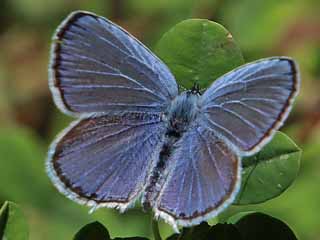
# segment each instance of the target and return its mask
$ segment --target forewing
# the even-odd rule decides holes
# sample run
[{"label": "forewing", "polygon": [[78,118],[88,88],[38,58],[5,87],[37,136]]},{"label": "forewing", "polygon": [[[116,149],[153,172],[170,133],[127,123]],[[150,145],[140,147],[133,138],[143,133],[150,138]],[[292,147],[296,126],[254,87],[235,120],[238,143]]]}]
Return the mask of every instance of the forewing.
[{"label": "forewing", "polygon": [[53,38],[51,58],[49,69],[49,84],[56,104],[63,112],[73,115],[82,115],[86,113],[99,112],[135,111],[158,112],[162,111],[171,99],[175,97],[178,92],[177,85],[173,76],[164,64],[140,42],[127,32],[107,19],[85,12],[78,11],[71,14],[58,28]]},{"label": "forewing", "polygon": [[247,64],[223,76],[212,84],[212,85],[203,95],[200,102],[202,115],[201,118],[204,124],[213,131],[240,155],[250,155],[256,152],[271,139],[277,129],[279,129],[287,117],[292,105],[294,99],[298,92],[299,84],[299,78],[297,66],[293,60],[283,57],[275,57],[261,60]]},{"label": "forewing", "polygon": [[49,155],[47,162],[47,168],[48,174],[55,185],[60,191],[68,197],[82,204],[93,206],[98,206],[117,207],[124,211],[137,198],[143,189],[150,167],[154,160],[158,157],[165,130],[165,127],[158,114],[137,114],[126,114],[122,116],[98,116],[80,120],[75,122],[57,138],[50,148]]},{"label": "forewing", "polygon": [[234,200],[239,188],[240,178],[240,163],[238,157],[229,149],[225,143],[220,140],[211,132],[203,127],[197,126],[185,133],[181,139],[177,142],[175,151],[168,161],[172,162],[174,166],[161,191],[154,207],[157,216],[161,217],[176,228],[177,225],[188,226],[194,225],[215,216],[219,213]]}]

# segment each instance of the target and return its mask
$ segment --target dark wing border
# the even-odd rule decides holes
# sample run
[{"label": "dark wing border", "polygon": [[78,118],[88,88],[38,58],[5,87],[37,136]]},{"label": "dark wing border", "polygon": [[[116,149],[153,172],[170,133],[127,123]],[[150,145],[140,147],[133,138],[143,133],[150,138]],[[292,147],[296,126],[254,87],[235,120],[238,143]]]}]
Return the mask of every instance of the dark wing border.
[{"label": "dark wing border", "polygon": [[82,116],[83,114],[72,111],[68,106],[65,99],[61,87],[59,89],[60,81],[57,70],[55,70],[59,67],[60,59],[60,49],[61,39],[63,35],[68,29],[70,23],[75,21],[83,15],[79,13],[90,14],[85,12],[79,11],[75,11],[70,14],[57,28],[52,38],[52,43],[50,53],[49,68],[48,66],[49,76],[49,87],[52,93],[54,101],[57,107],[64,113],[71,116],[78,117]]}]

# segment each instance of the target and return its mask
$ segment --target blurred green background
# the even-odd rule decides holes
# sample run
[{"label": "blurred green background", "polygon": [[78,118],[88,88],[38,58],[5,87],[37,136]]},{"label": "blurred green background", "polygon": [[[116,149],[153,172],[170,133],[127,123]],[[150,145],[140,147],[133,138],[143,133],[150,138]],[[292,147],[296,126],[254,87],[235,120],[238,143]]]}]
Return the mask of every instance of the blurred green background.
[{"label": "blurred green background", "polygon": [[[286,132],[303,150],[301,170],[296,182],[281,196],[266,203],[244,207],[232,207],[232,210],[259,210],[284,220],[302,240],[319,240],[320,230],[320,63],[320,0],[271,0],[267,1],[245,0],[234,1],[230,0],[94,0],[57,0],[53,1],[31,0],[0,0],[0,145],[0,204],[6,200],[10,200],[20,204],[27,218],[30,228],[30,239],[70,239],[80,227],[94,220],[99,220],[108,228],[112,236],[151,236],[151,213],[144,213],[138,209],[128,211],[126,214],[118,214],[115,210],[101,209],[89,216],[88,209],[67,199],[56,191],[45,174],[44,165],[48,145],[55,135],[66,126],[71,120],[58,111],[52,101],[47,85],[47,70],[50,41],[51,36],[56,27],[71,11],[80,9],[94,12],[107,17],[125,28],[152,49],[163,33],[182,20],[190,18],[206,18],[220,23],[230,31],[242,50],[247,62],[257,59],[275,55],[284,55],[294,57],[300,65],[302,78],[302,88],[294,109],[282,131]],[[161,227],[162,234],[167,235],[172,230],[162,222]]]}]

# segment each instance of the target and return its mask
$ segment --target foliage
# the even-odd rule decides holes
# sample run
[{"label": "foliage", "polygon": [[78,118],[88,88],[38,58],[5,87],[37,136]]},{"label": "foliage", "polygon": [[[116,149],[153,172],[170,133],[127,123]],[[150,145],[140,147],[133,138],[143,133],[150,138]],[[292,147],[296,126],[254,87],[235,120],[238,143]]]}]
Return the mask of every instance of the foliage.
[{"label": "foliage", "polygon": [[5,202],[0,209],[0,239],[7,240],[27,240],[28,238],[28,226],[25,218],[24,215],[21,210],[18,206],[17,204],[10,202]]},{"label": "foliage", "polygon": [[[211,227],[207,222],[202,222],[201,224],[191,228],[183,228],[180,234],[176,233],[166,238],[166,240],[195,240],[193,239],[202,240],[212,239],[227,240],[253,240],[257,239],[266,240],[272,239],[291,240],[296,240],[297,238],[291,229],[283,222],[275,218],[259,212],[252,212],[248,213],[244,212],[245,213],[240,213],[232,217],[225,223],[219,223]],[[108,232],[106,228],[98,222],[94,222],[83,227],[75,236],[74,240],[90,239],[97,240],[111,240]],[[136,237],[131,237],[127,238],[114,238],[114,240],[147,240],[146,238]],[[160,236],[157,240],[161,240]]]},{"label": "foliage", "polygon": [[293,240],[297,239],[293,231],[282,221],[275,218],[259,212],[255,212],[253,213],[240,213],[232,217],[228,222],[234,224],[239,231],[241,235],[242,239],[246,239],[250,240],[257,239],[265,240],[272,239]]},{"label": "foliage", "polygon": [[282,193],[292,184],[296,177],[297,177],[300,165],[301,150],[297,146],[290,138],[283,133],[277,132],[272,141],[259,152],[253,156],[242,159],[243,168],[242,175],[242,184],[240,192],[234,204],[254,204],[263,202],[278,196]]},{"label": "foliage", "polygon": [[[133,209],[122,215],[113,210],[103,209],[89,216],[87,209],[67,200],[53,188],[44,171],[44,162],[48,144],[56,133],[65,127],[70,120],[55,109],[47,85],[47,63],[50,40],[53,30],[70,11],[78,9],[92,11],[111,19],[125,28],[149,46],[155,46],[156,41],[171,27],[185,19],[196,18],[213,20],[225,26],[231,33],[246,62],[260,58],[275,55],[285,55],[293,57],[297,60],[302,71],[302,89],[295,107],[282,131],[294,139],[303,150],[302,162],[297,180],[291,186],[299,168],[298,157],[301,153],[286,135],[278,133],[274,141],[280,136],[280,153],[269,155],[251,157],[243,172],[243,178],[252,171],[251,166],[262,169],[249,175],[262,174],[270,180],[269,173],[274,173],[278,178],[263,183],[274,189],[252,194],[260,186],[256,178],[249,178],[246,189],[242,188],[241,196],[236,205],[231,206],[214,221],[222,223],[228,222],[229,217],[244,211],[262,211],[278,217],[294,229],[300,239],[309,240],[318,239],[320,226],[317,213],[320,209],[319,169],[320,129],[319,100],[320,46],[318,0],[268,1],[243,0],[237,1],[223,0],[175,1],[121,0],[65,1],[59,0],[48,4],[38,0],[1,0],[0,5],[0,41],[2,48],[0,62],[0,202],[7,200],[16,202],[21,206],[29,224],[30,239],[70,239],[81,227],[90,222],[99,221],[108,228],[111,236],[140,236],[151,238],[150,213],[142,213],[140,209]],[[171,227],[159,221],[161,236],[166,237],[172,235]],[[211,80],[229,70],[219,67],[218,73],[205,71]],[[184,75],[168,63],[178,80],[182,83],[188,75]],[[170,53],[162,54],[159,50],[160,42],[154,50],[167,63],[166,57],[171,58]],[[272,172],[263,169],[269,165],[265,159],[271,159],[270,168],[281,168],[282,176],[278,170]],[[279,158],[286,154],[290,157],[282,163]],[[274,199],[259,204],[251,205],[246,204],[261,202],[270,198]],[[211,82],[202,78],[204,88]],[[275,145],[277,150],[278,142],[271,142],[266,148]],[[161,41],[167,36],[171,37],[169,30]],[[195,53],[195,57],[199,57],[203,52]],[[276,188],[279,182],[283,188]],[[278,195],[290,186],[284,194]],[[253,161],[258,165],[250,165]],[[182,56],[189,61],[188,56]],[[213,64],[210,58],[206,59]]]},{"label": "foliage", "polygon": [[148,240],[145,238],[141,237],[137,237],[119,238],[119,237],[111,239],[108,231],[101,223],[97,222],[93,222],[93,223],[88,224],[81,228],[79,232],[74,236],[74,240],[88,240],[86,239],[95,240]]},{"label": "foliage", "polygon": [[206,88],[216,79],[225,73],[245,63],[244,62],[240,49],[235,43],[230,33],[222,26],[212,21],[201,19],[190,19],[179,23],[163,35],[156,48],[156,52],[172,71],[180,85],[188,89],[192,88],[194,83],[198,83],[201,88]]}]

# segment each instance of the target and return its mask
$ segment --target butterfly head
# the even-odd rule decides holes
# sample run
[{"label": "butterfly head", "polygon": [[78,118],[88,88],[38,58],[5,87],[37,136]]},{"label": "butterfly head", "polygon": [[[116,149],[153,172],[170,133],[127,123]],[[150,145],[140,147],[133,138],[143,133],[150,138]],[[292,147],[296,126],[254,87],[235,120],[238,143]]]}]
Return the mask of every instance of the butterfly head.
[{"label": "butterfly head", "polygon": [[194,82],[194,84],[192,88],[190,89],[192,90],[189,90],[190,93],[198,95],[201,95],[201,91],[200,86],[198,82]]}]

